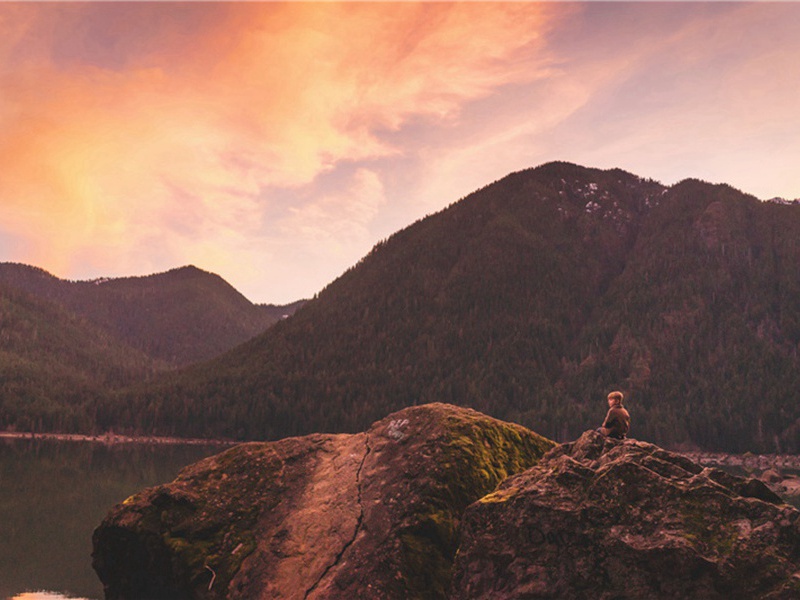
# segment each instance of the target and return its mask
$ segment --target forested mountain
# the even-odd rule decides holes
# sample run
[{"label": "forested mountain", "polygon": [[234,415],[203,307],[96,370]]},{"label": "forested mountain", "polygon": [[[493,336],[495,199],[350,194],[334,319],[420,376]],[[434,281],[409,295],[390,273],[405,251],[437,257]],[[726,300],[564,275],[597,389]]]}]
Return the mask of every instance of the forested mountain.
[{"label": "forested mountain", "polygon": [[257,334],[296,309],[299,303],[283,307],[253,305],[218,276],[188,267],[153,276],[80,282],[63,281],[36,267],[5,263],[0,265],[0,429],[90,431],[96,429],[95,408],[100,398],[115,389],[148,380],[154,373],[171,369],[178,365],[219,354]]},{"label": "forested mountain", "polygon": [[[71,419],[48,420],[46,410],[39,426],[252,439],[276,438],[315,431],[357,431],[397,408],[434,401],[471,406],[489,415],[521,423],[548,437],[564,441],[598,425],[605,413],[605,394],[621,388],[633,417],[632,435],[664,446],[800,453],[800,204],[761,201],[727,186],[689,180],[667,187],[620,170],[594,170],[559,162],[512,174],[385,239],[357,264],[287,319],[226,354],[115,393],[118,381],[141,381],[152,366],[126,357],[124,365],[138,365],[139,380],[126,374],[107,378],[113,385],[77,386],[70,400]],[[37,297],[29,280],[50,286],[54,277],[17,269],[16,304],[4,296],[4,307],[60,298],[54,309],[71,324],[90,324],[103,334],[94,341],[113,344],[134,330],[140,349],[181,347],[176,340],[183,326],[168,317],[170,306],[181,306],[178,315],[198,315],[192,310],[206,275],[190,267],[161,275],[175,286],[159,297],[138,279],[75,283],[55,281],[58,290]],[[82,313],[71,302],[90,290],[109,294]],[[126,320],[132,312],[164,318],[137,329]],[[20,423],[13,410],[4,409],[0,426]],[[123,298],[130,302],[125,312],[110,298]],[[167,333],[158,344],[149,338],[154,330]],[[181,296],[181,279],[195,283]],[[160,355],[169,358],[182,354],[170,349]]]},{"label": "forested mountain", "polygon": [[291,314],[300,303],[282,307],[253,304],[219,276],[188,266],[155,275],[73,282],[60,279],[38,268],[18,264],[0,263],[0,282],[52,302],[116,336],[120,341],[170,366],[179,366],[214,357],[262,332],[286,314]]},{"label": "forested mountain", "polygon": [[121,343],[112,335],[54,304],[3,283],[0,287],[0,430],[10,426],[25,431],[52,429],[85,431],[92,429],[94,422],[93,408],[100,394],[107,393],[108,388],[117,388],[147,378],[160,366],[144,354]]},{"label": "forested mountain", "polygon": [[612,389],[623,389],[633,418],[633,435],[665,446],[690,445],[729,450],[799,451],[800,379],[797,350],[800,339],[800,207],[761,202],[730,187],[688,180],[668,188],[620,170],[599,171],[564,163],[552,163],[506,177],[393,235],[286,321],[222,357],[104,403],[97,414],[101,425],[188,435],[272,438],[315,431],[358,431],[381,416],[405,406],[434,401],[470,406],[496,417],[516,421],[548,437],[565,440],[599,424],[605,413],[605,395]]}]

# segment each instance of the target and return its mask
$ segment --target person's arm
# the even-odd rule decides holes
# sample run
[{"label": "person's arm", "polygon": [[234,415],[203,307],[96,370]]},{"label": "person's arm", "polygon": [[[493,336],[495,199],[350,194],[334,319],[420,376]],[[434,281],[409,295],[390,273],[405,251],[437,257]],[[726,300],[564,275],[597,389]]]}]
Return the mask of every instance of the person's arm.
[{"label": "person's arm", "polygon": [[608,436],[610,432],[609,425],[611,418],[613,409],[609,409],[609,410],[599,430],[603,435]]}]

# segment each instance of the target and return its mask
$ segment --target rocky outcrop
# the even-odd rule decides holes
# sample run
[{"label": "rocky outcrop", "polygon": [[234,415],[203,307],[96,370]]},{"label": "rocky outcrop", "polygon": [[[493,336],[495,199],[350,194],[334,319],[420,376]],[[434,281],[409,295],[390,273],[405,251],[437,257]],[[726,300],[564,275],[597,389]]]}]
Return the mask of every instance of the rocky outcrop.
[{"label": "rocky outcrop", "polygon": [[350,435],[318,435],[242,445],[188,467],[172,483],[145,490],[113,508],[94,534],[94,564],[109,599],[332,599],[409,599],[494,600],[549,598],[567,599],[795,599],[800,597],[800,514],[756,478],[738,477],[644,442],[611,440],[589,431],[575,442],[559,446],[523,428],[465,409],[435,403],[398,412],[374,424],[367,432]]},{"label": "rocky outcrop", "polygon": [[625,599],[787,599],[800,597],[800,513],[786,504],[760,481],[732,476],[718,469],[702,467],[683,456],[644,442],[607,440],[595,432],[587,432],[575,442],[554,448],[532,469],[506,480],[497,490],[469,507],[465,514],[450,596],[454,599]]},{"label": "rocky outcrop", "polygon": [[473,411],[438,403],[402,410],[374,424],[367,432],[351,435],[315,435],[266,443],[246,443],[186,468],[174,482],[143,491],[113,508],[94,534],[93,563],[109,599],[258,598],[266,599],[445,598],[450,583],[462,512],[508,477],[534,465],[555,444],[521,427],[492,419]]}]

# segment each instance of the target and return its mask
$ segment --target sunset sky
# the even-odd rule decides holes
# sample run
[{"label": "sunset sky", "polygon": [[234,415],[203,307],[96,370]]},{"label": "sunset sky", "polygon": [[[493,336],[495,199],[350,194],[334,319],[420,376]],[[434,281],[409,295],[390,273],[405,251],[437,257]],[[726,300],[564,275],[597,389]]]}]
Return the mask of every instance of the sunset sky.
[{"label": "sunset sky", "polygon": [[68,279],[149,274],[188,264],[219,274],[255,302],[281,303],[312,296],[366,254],[379,240],[512,171],[559,159],[603,169],[617,167],[670,184],[688,177],[727,183],[761,198],[800,198],[800,4],[794,3],[293,3],[226,2],[222,3],[31,3],[0,3],[0,260],[33,264]]}]

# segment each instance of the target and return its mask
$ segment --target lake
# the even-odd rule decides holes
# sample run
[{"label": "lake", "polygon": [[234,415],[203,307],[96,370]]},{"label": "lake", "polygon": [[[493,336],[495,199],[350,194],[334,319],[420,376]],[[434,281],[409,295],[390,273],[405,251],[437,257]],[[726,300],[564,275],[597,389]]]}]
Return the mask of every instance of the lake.
[{"label": "lake", "polygon": [[182,467],[224,450],[224,446],[208,444],[172,444],[128,443],[107,445],[99,442],[63,441],[41,439],[0,439],[0,600],[53,600],[66,598],[103,599],[102,586],[91,567],[91,535],[111,506],[146,487],[171,481]]}]

